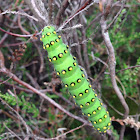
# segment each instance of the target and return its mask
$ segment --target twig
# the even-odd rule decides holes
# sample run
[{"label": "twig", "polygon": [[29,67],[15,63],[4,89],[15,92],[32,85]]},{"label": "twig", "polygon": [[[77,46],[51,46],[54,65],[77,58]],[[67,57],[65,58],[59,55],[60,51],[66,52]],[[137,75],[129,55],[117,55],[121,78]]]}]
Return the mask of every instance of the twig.
[{"label": "twig", "polygon": [[[80,8],[76,13],[68,18],[69,19],[65,21],[62,25],[62,26],[59,27],[58,31],[62,30],[66,24],[70,22],[71,20],[82,12],[86,10],[96,2],[92,2],[89,6],[88,3],[90,2],[87,2],[84,7]],[[91,1],[92,0],[90,0],[90,1]],[[87,5],[88,5],[88,6],[87,7]]]},{"label": "twig", "polygon": [[32,42],[35,46],[37,49],[39,55],[40,61],[39,73],[42,73],[45,66],[43,65],[45,65],[44,62],[44,58],[41,52],[41,50],[40,46],[38,46],[33,40]]},{"label": "twig", "polygon": [[86,124],[90,126],[91,126],[91,124],[85,120],[80,117],[74,115],[66,110],[61,106],[53,100],[44,94],[42,93],[38,90],[33,87],[25,82],[21,80],[15,75],[5,68],[1,68],[3,69],[0,69],[0,73],[1,72],[6,75],[12,77],[13,80],[15,81],[19,84],[20,84],[25,87],[31,90],[35,93],[42,97],[46,100],[48,101],[55,106],[60,110],[65,113],[69,116],[73,118]]},{"label": "twig", "polygon": [[17,42],[19,43],[15,43],[11,44],[13,43],[1,45],[3,48],[6,47],[10,47],[15,46],[13,47],[18,46],[19,46],[25,43],[26,42]]},{"label": "twig", "polygon": [[30,129],[30,128],[19,114],[17,111],[16,111],[8,104],[1,98],[0,99],[2,102],[4,104],[14,112],[22,122],[26,129],[27,134],[31,134],[29,133],[33,131]]},{"label": "twig", "polygon": [[31,10],[32,12],[39,21],[39,22],[42,26],[43,27],[48,24],[48,14],[47,10],[46,10],[43,2],[41,1],[43,0],[24,0]]},{"label": "twig", "polygon": [[70,130],[70,131],[64,133],[54,138],[50,139],[45,139],[48,140],[55,140],[56,139],[57,140],[62,137],[77,130],[85,126],[87,124],[84,124],[80,126]]},{"label": "twig", "polygon": [[[0,31],[4,32],[10,35],[19,37],[23,37],[28,38],[26,37],[31,37],[35,34],[26,35],[23,35],[17,34],[7,31],[6,31],[0,27]],[[35,35],[39,35],[42,31],[38,33]]]},{"label": "twig", "polygon": [[137,66],[131,66],[127,68],[123,69],[120,70],[116,72],[116,74],[123,71],[134,68],[139,67],[140,67],[140,65],[135,65]]},{"label": "twig", "polygon": [[30,33],[23,28],[21,24],[21,19],[19,14],[18,16],[18,23],[19,27],[23,33],[24,33],[28,35],[30,35]]},{"label": "twig", "polygon": [[125,101],[122,95],[122,94],[119,89],[116,82],[115,75],[115,70],[116,62],[115,58],[114,49],[112,44],[110,40],[110,38],[108,32],[109,31],[105,31],[106,29],[106,22],[104,18],[104,15],[101,19],[100,24],[101,24],[102,34],[107,48],[109,57],[109,67],[111,79],[113,87],[116,93],[120,100],[120,101],[122,104],[125,110],[124,117],[125,119],[129,113],[129,109],[128,106]]},{"label": "twig", "polygon": [[108,106],[109,106],[117,113],[122,116],[124,116],[124,114],[119,111],[115,108],[106,100],[104,96],[101,97],[104,99]]},{"label": "twig", "polygon": [[[83,67],[84,67],[84,65],[81,52],[81,48],[80,44],[77,44],[75,48],[75,52],[76,51],[79,64],[80,65]],[[78,35],[77,31],[75,30],[73,30],[73,41],[78,43],[79,42]],[[73,20],[72,25],[75,25],[75,21],[74,22]]]},{"label": "twig", "polygon": [[94,61],[98,61],[102,63],[103,64],[108,68],[108,67],[107,63],[103,61],[99,58],[94,56],[93,50],[91,53],[92,58]]},{"label": "twig", "polygon": [[60,31],[66,31],[75,29],[80,28],[84,25],[81,24],[78,24],[74,25],[74,26],[63,29]]},{"label": "twig", "polygon": [[54,6],[54,0],[49,0],[48,4],[49,10],[49,14],[48,12],[49,18],[49,22],[47,23],[51,24],[53,22],[53,18]]},{"label": "twig", "polygon": [[125,3],[126,0],[123,0],[122,3],[121,7],[119,11],[112,21],[106,28],[107,31],[116,20],[121,13],[124,7]]},{"label": "twig", "polygon": [[[84,65],[87,72],[88,76],[91,76],[90,66],[89,61],[87,47],[85,42],[84,44],[82,44],[83,51],[84,57]],[[85,36],[86,30],[83,28],[81,28],[82,40],[86,40],[86,34]],[[83,19],[80,15],[80,20],[81,24],[85,24],[83,22]]]},{"label": "twig", "polygon": [[[124,119],[128,116],[129,112],[129,108],[124,98],[117,85],[117,83],[115,77],[115,70],[116,62],[115,58],[114,49],[112,43],[111,43],[108,31],[106,30],[107,28],[106,29],[107,25],[105,19],[104,15],[103,17],[102,15],[100,22],[102,31],[102,35],[104,39],[106,46],[109,58],[109,67],[111,79],[112,84],[115,91],[117,95],[120,100],[120,101],[123,106],[125,110],[124,117]],[[122,140],[124,136],[125,126],[122,126],[121,131],[120,138],[118,139]]]},{"label": "twig", "polygon": [[[14,85],[15,88],[21,91],[23,91],[29,93],[33,93],[31,90],[20,87],[16,85]],[[13,85],[7,82],[0,79],[0,83],[1,82],[0,84],[5,84],[6,85],[12,87],[13,87]]]},{"label": "twig", "polygon": [[[0,42],[0,48],[1,46],[5,40],[8,36],[8,34],[6,32],[1,39]],[[16,15],[13,20],[13,22],[9,25],[12,26],[13,26],[16,21],[18,17],[17,15]],[[10,30],[9,28],[7,32],[11,31]]]},{"label": "twig", "polygon": [[0,14],[1,15],[9,13],[12,14],[16,14],[25,16],[30,18],[36,21],[38,21],[38,19],[32,16],[28,15],[28,14],[23,12],[17,11],[5,10],[7,11],[5,11],[1,13]]},{"label": "twig", "polygon": [[64,0],[61,5],[61,7],[56,16],[56,18],[55,22],[58,27],[60,25],[61,17],[64,13],[65,9],[69,6],[69,0]]},{"label": "twig", "polygon": [[11,135],[12,134],[20,140],[22,140],[19,136],[15,134],[12,130],[7,127],[5,123],[3,123],[3,124],[10,133],[11,131]]},{"label": "twig", "polygon": [[40,89],[40,86],[39,85],[32,76],[33,75],[31,75],[27,72],[25,72],[26,75],[30,80],[32,84],[36,89]]}]

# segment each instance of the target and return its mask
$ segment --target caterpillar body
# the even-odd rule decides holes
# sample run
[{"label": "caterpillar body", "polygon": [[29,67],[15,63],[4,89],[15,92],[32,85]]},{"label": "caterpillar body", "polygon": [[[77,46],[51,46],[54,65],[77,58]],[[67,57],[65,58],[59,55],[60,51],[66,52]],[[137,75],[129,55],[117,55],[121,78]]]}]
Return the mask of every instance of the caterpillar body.
[{"label": "caterpillar body", "polygon": [[70,93],[73,97],[77,105],[82,109],[83,115],[87,115],[89,122],[91,122],[93,126],[93,127],[101,133],[106,133],[107,130],[110,129],[111,124],[111,120],[108,113],[95,92],[94,91],[91,86],[88,79],[86,79],[85,75],[82,69],[82,68],[79,67],[75,57],[72,56],[69,49],[69,46],[64,44],[60,35],[57,35],[54,27],[52,26],[46,26],[42,31],[42,38],[39,39],[43,42],[43,48],[48,51],[48,55],[49,61],[53,63],[56,71],[57,75],[59,75],[66,88],[68,88],[68,89]]}]

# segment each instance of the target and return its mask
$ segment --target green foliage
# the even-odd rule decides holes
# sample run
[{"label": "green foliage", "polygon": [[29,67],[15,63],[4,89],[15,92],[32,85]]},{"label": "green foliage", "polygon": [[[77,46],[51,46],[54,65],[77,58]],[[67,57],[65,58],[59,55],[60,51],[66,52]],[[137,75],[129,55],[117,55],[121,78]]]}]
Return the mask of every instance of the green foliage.
[{"label": "green foliage", "polygon": [[[137,67],[133,69],[129,69],[119,73],[119,76],[122,83],[125,88],[126,93],[127,95],[136,96],[136,95],[138,92],[137,80],[140,72],[140,67]],[[136,65],[140,65],[140,56],[137,60],[137,61]],[[129,67],[128,65],[124,64],[124,69]]]},{"label": "green foliage", "polygon": [[[140,38],[140,32],[137,31],[137,28],[139,25],[138,21],[136,20],[134,16],[133,17],[130,10],[126,11],[126,9],[123,9],[116,22],[112,29],[110,31],[110,35],[111,41],[116,50],[116,57],[117,63],[118,65],[123,64],[123,66],[126,62],[126,61],[131,54],[134,53],[135,50],[138,44],[140,44],[140,40],[137,38]],[[127,21],[129,17],[132,20]]]},{"label": "green foliage", "polygon": [[28,113],[32,113],[34,118],[38,116],[39,115],[39,111],[36,106],[32,103],[33,104],[30,103],[25,100],[24,96],[21,97],[21,99],[17,97],[15,97],[11,95],[7,94],[9,93],[4,94],[0,93],[0,97],[6,101],[9,105],[13,106],[17,105],[23,109],[21,110],[23,110]]}]

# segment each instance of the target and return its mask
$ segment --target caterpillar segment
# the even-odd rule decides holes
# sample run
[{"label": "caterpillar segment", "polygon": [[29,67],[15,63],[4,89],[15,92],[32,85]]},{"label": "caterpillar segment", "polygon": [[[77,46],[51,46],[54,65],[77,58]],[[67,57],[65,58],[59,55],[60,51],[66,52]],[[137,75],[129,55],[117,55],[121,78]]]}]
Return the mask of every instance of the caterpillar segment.
[{"label": "caterpillar segment", "polygon": [[46,26],[42,31],[42,38],[40,39],[43,43],[43,48],[48,51],[48,57],[49,61],[53,63],[57,74],[61,79],[64,84],[64,85],[69,91],[71,95],[74,99],[76,103],[82,110],[83,114],[87,116],[89,121],[93,124],[93,127],[101,133],[106,133],[107,130],[110,129],[111,124],[111,120],[108,112],[103,105],[97,95],[92,88],[90,83],[88,79],[86,79],[85,75],[82,69],[82,68],[79,67],[75,57],[72,56],[69,49],[69,46],[64,44],[60,35],[57,35],[54,27],[52,26]]}]

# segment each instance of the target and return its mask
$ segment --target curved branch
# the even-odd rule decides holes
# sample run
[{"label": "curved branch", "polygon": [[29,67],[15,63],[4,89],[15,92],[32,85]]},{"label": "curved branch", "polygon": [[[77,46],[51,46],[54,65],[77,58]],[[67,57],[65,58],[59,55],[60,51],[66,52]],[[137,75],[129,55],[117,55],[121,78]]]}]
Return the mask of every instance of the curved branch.
[{"label": "curved branch", "polygon": [[69,6],[69,1],[68,0],[64,0],[62,3],[61,7],[56,16],[56,18],[55,22],[57,26],[60,25],[61,17],[64,13],[65,9]]},{"label": "curved branch", "polygon": [[122,94],[119,89],[116,82],[115,75],[116,60],[115,59],[114,49],[112,43],[111,43],[108,31],[106,31],[107,24],[106,23],[104,16],[102,16],[101,18],[100,25],[101,23],[102,35],[103,37],[106,45],[109,57],[109,67],[111,79],[112,84],[115,91],[117,95],[120,100],[120,101],[122,104],[125,110],[124,117],[125,118],[128,116],[129,112],[129,108],[123,96],[122,95]]},{"label": "curved branch", "polygon": [[9,71],[9,70],[4,67],[3,66],[0,70],[0,72],[10,77],[19,84],[27,88],[28,89],[29,89],[35,93],[42,97],[46,100],[48,101],[56,107],[61,111],[65,113],[69,116],[79,121],[80,121],[85,124],[91,126],[91,124],[87,121],[83,119],[80,117],[74,115],[66,110],[60,105],[50,98],[41,92],[25,82],[21,80],[15,75]]},{"label": "curved branch", "polygon": [[29,7],[36,18],[38,19],[39,23],[41,23],[42,27],[48,24],[49,21],[47,20],[48,18],[48,13],[44,6],[44,2],[43,4],[42,0],[25,0],[25,2]]}]

